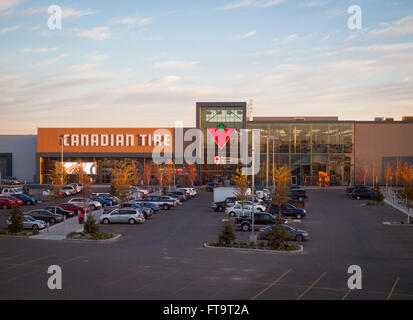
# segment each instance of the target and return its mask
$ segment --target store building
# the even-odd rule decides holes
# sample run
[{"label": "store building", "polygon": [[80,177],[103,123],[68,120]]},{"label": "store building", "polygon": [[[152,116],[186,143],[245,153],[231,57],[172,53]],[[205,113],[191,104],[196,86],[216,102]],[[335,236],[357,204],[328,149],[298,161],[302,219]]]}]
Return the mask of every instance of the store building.
[{"label": "store building", "polygon": [[[405,116],[402,121],[378,118],[373,121],[341,121],[336,117],[253,117],[246,102],[197,102],[196,107],[196,129],[200,129],[205,141],[210,140],[212,144],[205,143],[200,146],[201,164],[197,164],[199,184],[216,179],[228,183],[231,176],[237,168],[241,167],[239,161],[230,154],[229,148],[222,148],[214,143],[213,130],[231,130],[228,139],[239,138],[241,129],[249,131],[257,128],[260,132],[260,170],[255,179],[263,185],[271,184],[273,167],[284,165],[290,167],[292,184],[310,185],[317,184],[320,171],[329,175],[329,185],[346,185],[360,181],[360,172],[368,176],[367,183],[384,182],[384,169],[388,163],[395,163],[397,159],[413,163],[413,119]],[[177,140],[179,145],[185,135],[173,128],[39,128],[37,136],[0,136],[0,169],[2,175],[12,175],[24,180],[42,183],[48,182],[48,174],[53,170],[55,163],[63,161],[68,171],[75,161],[81,160],[86,164],[85,168],[96,183],[110,183],[112,178],[111,170],[120,161],[128,160],[134,162],[141,172],[146,163],[152,163],[152,153],[157,150],[164,156],[174,159],[182,157],[182,153],[175,151]],[[176,161],[176,175],[185,178],[186,166]],[[207,163],[206,158],[211,154],[219,155],[220,161]],[[190,138],[182,143],[184,148],[194,143],[195,139]],[[195,128],[183,128],[183,133]]]}]

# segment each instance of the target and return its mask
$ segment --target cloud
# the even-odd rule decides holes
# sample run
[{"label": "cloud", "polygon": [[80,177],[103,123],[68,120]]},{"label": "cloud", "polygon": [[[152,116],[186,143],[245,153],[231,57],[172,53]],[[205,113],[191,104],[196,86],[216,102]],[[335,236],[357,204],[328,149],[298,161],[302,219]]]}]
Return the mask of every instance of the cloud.
[{"label": "cloud", "polygon": [[22,54],[31,53],[46,53],[53,52],[59,49],[59,47],[53,47],[51,48],[35,48],[37,49],[31,48],[23,48],[18,50],[18,52]]},{"label": "cloud", "polygon": [[63,18],[74,17],[78,17],[90,15],[94,14],[95,12],[94,13],[91,9],[81,10],[76,10],[72,8],[63,8],[62,11]]},{"label": "cloud", "polygon": [[304,8],[311,8],[316,7],[323,6],[329,3],[327,2],[329,1],[307,1],[309,2],[305,2],[298,5],[297,7]]},{"label": "cloud", "polygon": [[121,94],[132,94],[157,88],[177,81],[181,79],[179,76],[168,76],[164,77],[158,78],[148,81],[140,82],[123,86],[118,87],[110,89],[111,94],[112,93]]},{"label": "cloud", "polygon": [[235,36],[235,37],[231,39],[233,40],[242,40],[252,37],[256,35],[256,31],[251,31],[249,32],[248,32],[244,34]]},{"label": "cloud", "polygon": [[8,27],[1,29],[0,30],[0,35],[4,35],[10,32],[15,31],[21,28],[21,26],[19,25],[16,26]]},{"label": "cloud", "polygon": [[140,17],[119,17],[111,20],[113,24],[129,25],[133,25],[142,26],[147,25],[153,21],[153,18],[151,17],[142,18]]},{"label": "cloud", "polygon": [[218,8],[218,10],[226,10],[244,8],[249,7],[266,8],[270,7],[275,6],[285,1],[283,0],[264,0],[260,1],[254,0],[241,0],[239,1],[238,1],[226,4]]},{"label": "cloud", "polygon": [[390,38],[406,36],[412,34],[413,34],[413,15],[409,15],[404,17],[397,21],[395,21],[391,23],[386,23],[387,26],[383,28],[377,29],[372,30],[369,34],[369,36],[374,37],[392,37]]},{"label": "cloud", "polygon": [[172,68],[181,69],[191,69],[199,64],[199,62],[193,61],[164,61],[160,62],[157,62],[152,65],[153,68],[158,69],[168,69]]},{"label": "cloud", "polygon": [[289,35],[288,35],[284,38],[280,40],[279,38],[274,38],[271,40],[277,43],[287,43],[292,42],[298,39],[298,34],[291,34]]},{"label": "cloud", "polygon": [[112,34],[109,28],[107,27],[96,27],[91,29],[85,30],[77,30],[75,34],[79,37],[85,38],[98,41],[103,41],[107,39],[111,38]]},{"label": "cloud", "polygon": [[0,2],[0,11],[3,10],[4,10],[17,5],[18,4],[22,2],[22,0],[3,0],[1,1]]},{"label": "cloud", "polygon": [[53,64],[63,59],[69,55],[67,54],[62,54],[58,56],[53,58],[48,59],[41,61],[34,65],[34,67],[37,67],[49,65]]},{"label": "cloud", "polygon": [[275,55],[281,52],[281,49],[277,48],[275,49],[264,51],[262,51],[250,53],[247,55],[250,57],[262,57]]},{"label": "cloud", "polygon": [[87,53],[86,57],[91,60],[96,61],[101,61],[105,60],[108,56],[107,54],[103,54],[96,52],[92,52],[88,54]]}]

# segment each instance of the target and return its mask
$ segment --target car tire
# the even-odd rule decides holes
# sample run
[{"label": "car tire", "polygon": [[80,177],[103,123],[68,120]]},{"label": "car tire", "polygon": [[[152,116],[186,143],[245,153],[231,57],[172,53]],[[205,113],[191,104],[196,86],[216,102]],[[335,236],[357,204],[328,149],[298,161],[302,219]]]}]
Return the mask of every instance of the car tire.
[{"label": "car tire", "polygon": [[359,200],[362,198],[359,196],[357,196],[356,199]]},{"label": "car tire", "polygon": [[109,219],[106,218],[102,220],[102,223],[106,225],[109,224],[110,224],[110,223]]},{"label": "car tire", "polygon": [[217,211],[222,212],[224,211],[224,208],[222,206],[218,206],[217,209]]},{"label": "car tire", "polygon": [[169,210],[170,208],[171,207],[167,204],[164,204],[163,207],[164,210]]},{"label": "car tire", "polygon": [[6,209],[8,208],[7,205],[2,205],[4,206],[1,208]]},{"label": "car tire", "polygon": [[247,232],[251,229],[250,228],[249,224],[245,223],[241,225],[241,229],[245,232]]},{"label": "car tire", "polygon": [[300,197],[298,198],[299,202],[303,202],[304,198],[303,200],[303,197]]},{"label": "car tire", "polygon": [[32,229],[35,231],[39,230],[39,226],[38,225],[34,225],[33,224]]},{"label": "car tire", "polygon": [[136,223],[134,219],[129,219],[129,221],[128,221],[130,225],[134,225]]},{"label": "car tire", "polygon": [[49,221],[49,223],[53,224],[56,223],[56,219],[55,218],[51,218]]},{"label": "car tire", "polygon": [[33,203],[31,201],[27,201],[26,204],[27,205],[31,205]]},{"label": "car tire", "polygon": [[299,235],[296,236],[296,241],[299,242],[303,242],[303,236]]},{"label": "car tire", "polygon": [[96,210],[96,206],[95,205],[91,205],[90,207],[92,211]]},{"label": "car tire", "polygon": [[302,219],[302,215],[301,214],[297,214],[296,217],[298,219]]},{"label": "car tire", "polygon": [[257,210],[258,212],[262,212],[264,211],[260,208],[258,208]]},{"label": "car tire", "polygon": [[230,216],[233,217],[235,217],[235,212],[230,212]]}]

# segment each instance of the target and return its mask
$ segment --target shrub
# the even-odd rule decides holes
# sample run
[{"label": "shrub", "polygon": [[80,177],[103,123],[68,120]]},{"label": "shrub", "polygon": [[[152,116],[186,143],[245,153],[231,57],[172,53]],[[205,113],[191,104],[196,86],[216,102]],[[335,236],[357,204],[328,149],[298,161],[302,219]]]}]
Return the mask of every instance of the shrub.
[{"label": "shrub", "polygon": [[24,230],[24,226],[23,221],[24,223],[24,217],[23,212],[22,212],[20,207],[16,205],[13,209],[10,214],[10,223],[7,227],[8,232],[12,233],[16,233],[23,232]]},{"label": "shrub", "polygon": [[374,200],[377,202],[382,202],[384,199],[384,197],[379,186],[377,184],[375,187],[375,193],[373,197],[373,201]]},{"label": "shrub", "polygon": [[286,233],[279,224],[276,224],[269,233],[268,236],[268,245],[272,248],[278,250],[286,250],[289,245],[287,241],[287,235]]},{"label": "shrub", "polygon": [[99,233],[99,224],[94,217],[92,213],[89,213],[89,214],[86,221],[84,225],[84,232],[88,234],[94,234],[94,235]]},{"label": "shrub", "polygon": [[256,242],[253,241],[249,242],[249,246],[252,247],[256,246],[255,245],[255,243]]},{"label": "shrub", "polygon": [[229,222],[225,222],[222,230],[220,235],[219,236],[218,240],[220,244],[230,245],[232,241],[236,239],[236,236],[234,232],[233,231],[232,226]]},{"label": "shrub", "polygon": [[258,245],[261,249],[262,248],[265,246],[265,243],[261,241],[258,243]]}]

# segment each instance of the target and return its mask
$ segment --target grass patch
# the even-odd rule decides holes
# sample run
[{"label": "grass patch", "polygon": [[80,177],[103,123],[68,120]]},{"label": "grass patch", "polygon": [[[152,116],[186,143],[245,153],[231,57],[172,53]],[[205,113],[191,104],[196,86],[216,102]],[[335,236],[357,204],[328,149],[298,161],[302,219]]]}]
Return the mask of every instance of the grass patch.
[{"label": "grass patch", "polygon": [[287,247],[273,248],[267,245],[262,241],[261,241],[257,243],[259,244],[252,243],[240,242],[234,242],[230,244],[225,244],[217,242],[212,242],[208,243],[208,246],[216,247],[229,248],[243,248],[254,249],[265,250],[290,251],[294,251],[299,249],[299,246],[294,244],[289,244]]},{"label": "grass patch", "polygon": [[27,230],[21,232],[13,233],[6,230],[1,230],[0,233],[0,235],[17,236],[24,237],[28,237],[36,235],[40,234],[39,233],[38,231],[30,230],[31,231]]},{"label": "grass patch", "polygon": [[116,235],[112,233],[96,234],[92,234],[81,232],[73,232],[67,235],[68,240],[69,239],[91,240],[108,240],[114,238]]}]

